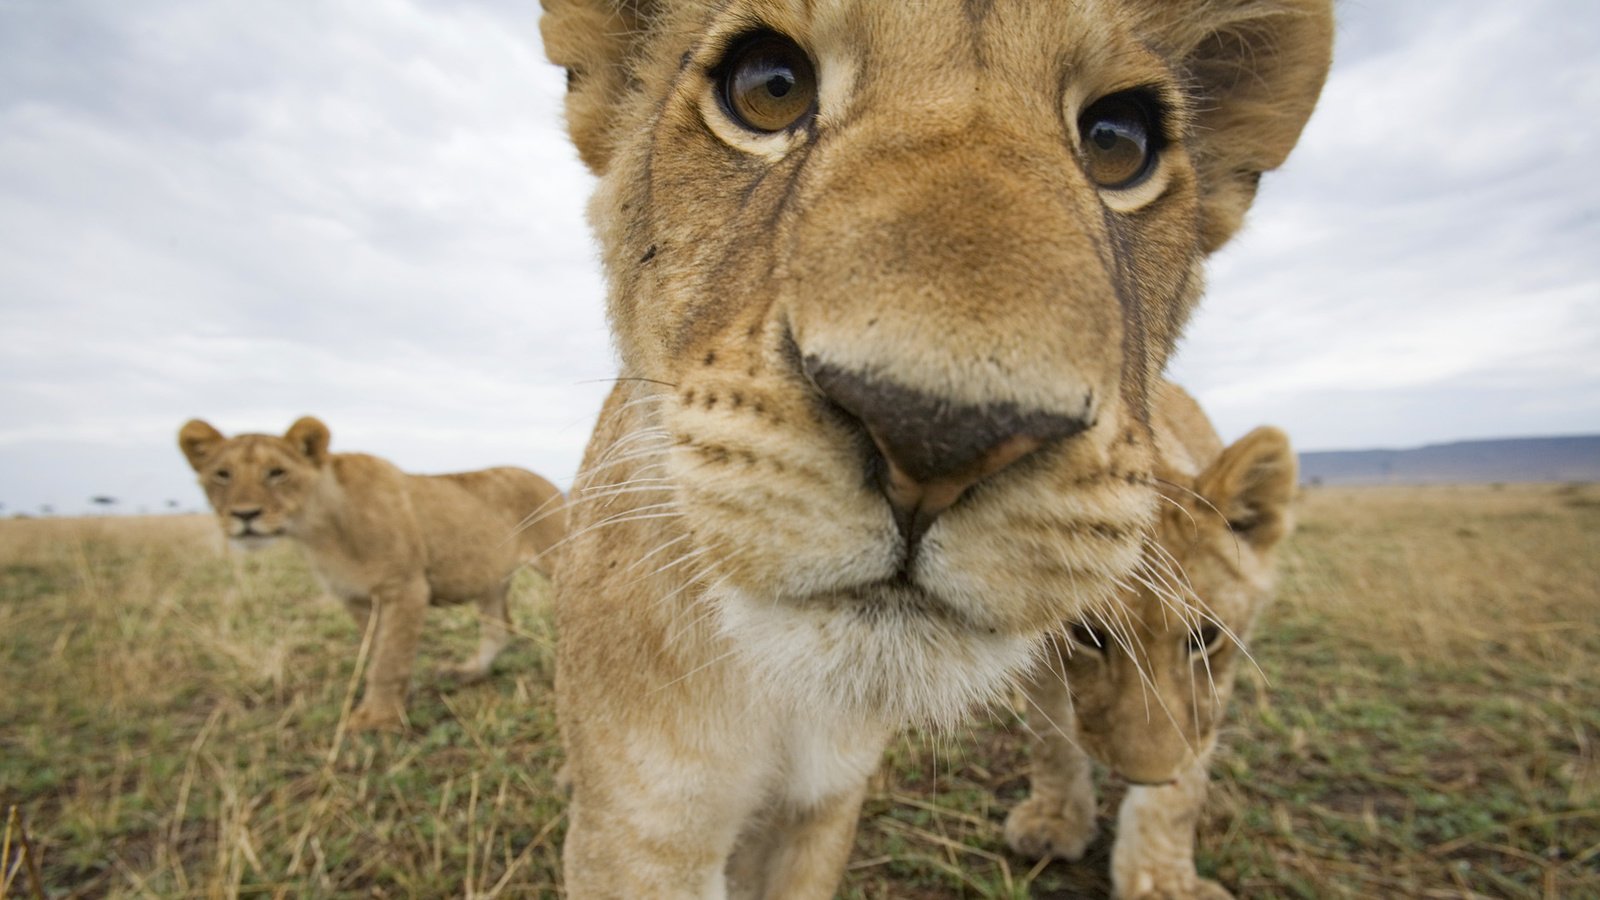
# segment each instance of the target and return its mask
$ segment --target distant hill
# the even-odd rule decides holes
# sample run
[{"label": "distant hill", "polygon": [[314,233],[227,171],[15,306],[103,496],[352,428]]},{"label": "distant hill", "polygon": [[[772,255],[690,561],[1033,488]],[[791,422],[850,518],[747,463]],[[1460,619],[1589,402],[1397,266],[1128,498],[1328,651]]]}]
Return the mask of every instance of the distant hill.
[{"label": "distant hill", "polygon": [[1414,449],[1310,452],[1299,454],[1301,482],[1329,485],[1600,481],[1600,435],[1589,436],[1487,440],[1428,445]]}]

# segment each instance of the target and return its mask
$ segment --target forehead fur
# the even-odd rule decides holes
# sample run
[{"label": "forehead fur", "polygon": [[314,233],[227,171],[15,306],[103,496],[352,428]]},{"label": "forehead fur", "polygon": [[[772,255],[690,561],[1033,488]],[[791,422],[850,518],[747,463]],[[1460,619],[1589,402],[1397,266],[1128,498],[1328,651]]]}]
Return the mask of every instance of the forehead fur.
[{"label": "forehead fur", "polygon": [[262,434],[242,434],[229,439],[218,447],[206,460],[207,467],[215,467],[225,463],[231,466],[259,466],[293,464],[306,465],[305,460],[281,437]]}]

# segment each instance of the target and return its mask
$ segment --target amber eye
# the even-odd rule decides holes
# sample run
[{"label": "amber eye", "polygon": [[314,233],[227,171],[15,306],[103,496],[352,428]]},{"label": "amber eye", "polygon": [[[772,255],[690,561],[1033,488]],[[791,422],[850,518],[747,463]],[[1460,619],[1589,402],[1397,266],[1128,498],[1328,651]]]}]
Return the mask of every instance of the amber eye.
[{"label": "amber eye", "polygon": [[791,40],[776,34],[764,33],[745,40],[732,51],[721,65],[721,93],[724,106],[737,122],[754,131],[772,133],[795,127],[814,111],[817,89],[815,71],[805,52]]},{"label": "amber eye", "polygon": [[280,467],[274,467],[269,470],[266,475],[266,481],[269,483],[276,483],[282,481],[287,475],[286,470]]},{"label": "amber eye", "polygon": [[226,469],[219,469],[213,473],[212,478],[215,483],[222,484],[227,484],[231,479],[231,472]]},{"label": "amber eye", "polygon": [[1130,92],[1111,95],[1094,102],[1081,116],[1078,123],[1086,172],[1099,187],[1110,189],[1125,189],[1134,186],[1153,170],[1158,141],[1152,105],[1139,94]]},{"label": "amber eye", "polygon": [[1190,633],[1189,647],[1191,654],[1214,653],[1220,649],[1220,644],[1222,637],[1221,631],[1214,623],[1207,623],[1197,630]]},{"label": "amber eye", "polygon": [[1108,645],[1105,634],[1101,631],[1085,623],[1075,623],[1070,630],[1071,638],[1078,644],[1096,652],[1105,652]]}]

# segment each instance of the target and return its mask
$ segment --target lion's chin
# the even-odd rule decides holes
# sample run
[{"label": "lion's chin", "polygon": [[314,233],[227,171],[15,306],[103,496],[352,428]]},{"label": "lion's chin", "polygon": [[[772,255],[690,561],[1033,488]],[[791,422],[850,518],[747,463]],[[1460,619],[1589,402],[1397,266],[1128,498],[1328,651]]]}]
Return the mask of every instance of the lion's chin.
[{"label": "lion's chin", "polygon": [[973,707],[1003,700],[1018,674],[1029,665],[1036,641],[1031,637],[973,625],[919,588],[887,582],[847,593],[822,594],[801,599],[775,599],[726,588],[711,597],[719,612],[720,628],[748,669],[759,678],[774,701],[791,703],[801,713],[826,713],[896,727],[913,724],[941,727],[957,725]]}]

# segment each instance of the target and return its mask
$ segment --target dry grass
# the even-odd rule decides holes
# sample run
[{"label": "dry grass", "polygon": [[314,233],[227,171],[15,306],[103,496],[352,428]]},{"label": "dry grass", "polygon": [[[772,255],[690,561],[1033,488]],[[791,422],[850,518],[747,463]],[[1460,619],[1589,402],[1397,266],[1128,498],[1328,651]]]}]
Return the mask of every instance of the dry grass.
[{"label": "dry grass", "polygon": [[[0,521],[0,814],[10,813],[0,845],[0,896],[556,896],[562,802],[553,782],[559,759],[548,688],[552,650],[544,583],[529,575],[516,591],[514,613],[524,632],[488,683],[451,692],[431,672],[473,646],[470,611],[434,611],[411,706],[411,734],[335,741],[337,720],[352,679],[357,635],[343,612],[320,595],[292,547],[243,558],[225,555],[207,519]],[[1245,896],[1600,897],[1600,486],[1313,490],[1301,505],[1301,529],[1286,554],[1282,593],[1254,648],[1264,670],[1242,683],[1201,842],[1200,865]],[[958,736],[908,735],[892,747],[864,815],[845,895],[870,898],[1065,897],[1105,891],[1106,836],[1082,864],[1037,866],[1007,854],[999,833],[1005,810],[1023,794],[1026,767],[1012,716],[998,711]],[[1117,789],[1101,805],[1108,831]]]}]

